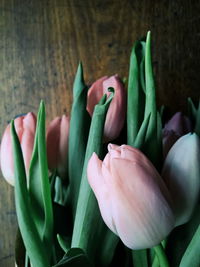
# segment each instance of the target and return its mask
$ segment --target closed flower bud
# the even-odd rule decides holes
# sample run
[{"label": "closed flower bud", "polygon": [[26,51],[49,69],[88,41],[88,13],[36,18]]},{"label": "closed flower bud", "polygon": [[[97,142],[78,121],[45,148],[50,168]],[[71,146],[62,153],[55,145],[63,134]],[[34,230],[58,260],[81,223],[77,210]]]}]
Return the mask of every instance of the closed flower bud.
[{"label": "closed flower bud", "polygon": [[165,158],[170,149],[177,140],[182,136],[192,131],[192,126],[190,121],[188,117],[184,116],[181,112],[177,112],[165,125],[165,126],[163,130],[163,150],[164,158]]},{"label": "closed flower bud", "polygon": [[200,161],[200,144],[199,137],[195,133],[191,134],[183,135],[173,146],[169,152],[165,160],[163,168],[162,175],[171,194],[173,200],[176,219],[176,226],[186,223],[190,218],[192,214],[198,199],[200,190],[200,169],[199,165]]},{"label": "closed flower bud", "polygon": [[[27,114],[28,115],[18,117],[14,121],[15,127],[21,146],[23,156],[25,165],[26,173],[28,174],[30,162],[32,155],[35,134],[36,128],[36,117],[33,112],[32,114],[31,112]],[[9,184],[14,185],[14,171],[13,152],[11,139],[10,124],[6,127],[6,128],[2,138],[1,146],[0,151],[0,158],[2,174]]]},{"label": "closed flower bud", "polygon": [[152,164],[141,151],[132,147],[125,145],[119,146],[108,144],[108,153],[103,161],[99,160],[95,152],[89,161],[87,170],[89,183],[95,194],[98,202],[102,217],[109,228],[117,235],[118,235],[126,246],[132,249],[140,249],[153,247],[165,238],[172,229],[174,225],[174,216],[171,207],[171,199],[168,191],[162,179]]},{"label": "closed flower bud", "polygon": [[61,178],[65,179],[67,175],[68,165],[67,167],[68,157],[68,147],[69,125],[69,119],[70,118],[65,115],[61,116],[63,117],[58,117],[51,121],[47,129],[47,146],[48,166],[50,170],[52,170],[57,169],[58,173]]},{"label": "closed flower bud", "polygon": [[192,126],[190,121],[188,117],[184,116],[181,112],[177,112],[165,125],[164,129],[169,131],[172,130],[178,135],[181,136],[187,134],[187,133],[192,131]]},{"label": "closed flower bud", "polygon": [[87,103],[87,110],[92,117],[95,105],[99,102],[103,95],[105,94],[109,95],[110,93],[108,90],[109,87],[113,87],[115,91],[114,97],[111,103],[107,113],[104,130],[104,137],[105,141],[108,141],[116,139],[119,135],[123,127],[125,119],[126,103],[126,94],[125,89],[123,85],[118,76],[119,75],[115,75],[110,77],[105,76],[99,79],[95,82],[93,83],[88,92]]},{"label": "closed flower bud", "polygon": [[172,130],[165,130],[164,128],[163,132],[163,136],[162,140],[163,146],[163,155],[165,159],[169,151],[173,145],[180,137],[180,135],[179,135]]}]

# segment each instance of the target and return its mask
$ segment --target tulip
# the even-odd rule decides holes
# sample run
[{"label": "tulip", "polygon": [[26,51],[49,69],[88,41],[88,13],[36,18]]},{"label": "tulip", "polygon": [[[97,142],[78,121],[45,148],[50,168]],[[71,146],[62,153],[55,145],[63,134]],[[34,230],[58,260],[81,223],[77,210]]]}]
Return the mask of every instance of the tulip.
[{"label": "tulip", "polygon": [[141,249],[153,247],[165,238],[172,229],[174,225],[174,216],[171,207],[171,200],[170,195],[162,179],[152,164],[140,150],[127,145],[118,146],[110,144],[108,146],[108,153],[102,163],[94,152],[89,161],[87,171],[89,183],[97,199],[102,217],[108,227],[117,235],[118,235],[126,246],[132,249]]},{"label": "tulip", "polygon": [[172,130],[176,133],[176,134],[181,136],[186,134],[187,133],[192,131],[192,126],[190,121],[188,117],[184,116],[181,112],[177,112],[165,125],[164,129],[169,131]]},{"label": "tulip", "polygon": [[165,158],[167,154],[174,143],[182,136],[192,131],[192,126],[190,121],[188,117],[184,116],[181,112],[177,112],[165,125],[164,129],[163,130],[163,153]]},{"label": "tulip", "polygon": [[115,91],[115,94],[113,99],[108,110],[105,123],[104,132],[104,137],[105,141],[108,141],[116,139],[119,135],[123,127],[125,119],[126,101],[126,96],[125,89],[123,85],[118,76],[119,75],[115,75],[110,77],[106,76],[103,77],[94,82],[88,91],[87,102],[87,110],[92,117],[95,105],[99,102],[103,95],[105,94],[109,95],[110,93],[108,90],[109,87],[113,87]]},{"label": "tulip", "polygon": [[66,178],[67,172],[68,151],[68,147],[69,125],[69,119],[70,118],[65,115],[61,116],[63,117],[57,117],[52,121],[50,123],[47,129],[47,150],[48,166],[51,171],[52,171],[57,168],[58,173],[61,178]]},{"label": "tulip", "polygon": [[[19,117],[14,120],[15,128],[20,142],[26,170],[27,175],[28,175],[29,167],[33,149],[35,133],[36,129],[36,117],[34,113],[30,112],[26,115],[24,115]],[[13,154],[10,129],[10,123],[6,128],[2,138],[1,146],[0,151],[0,160],[2,173],[7,182],[14,186],[14,169]]]},{"label": "tulip", "polygon": [[162,176],[170,192],[173,199],[174,205],[174,210],[176,218],[176,226],[186,223],[190,218],[197,203],[200,191],[200,169],[199,165],[200,161],[200,143],[199,138],[194,132],[193,134],[189,133],[189,134],[182,136],[172,147],[167,156],[163,167]]},{"label": "tulip", "polygon": [[165,159],[169,151],[173,145],[180,137],[181,136],[177,134],[177,133],[172,130],[168,130],[164,129],[163,132],[162,142],[163,144],[163,155]]}]

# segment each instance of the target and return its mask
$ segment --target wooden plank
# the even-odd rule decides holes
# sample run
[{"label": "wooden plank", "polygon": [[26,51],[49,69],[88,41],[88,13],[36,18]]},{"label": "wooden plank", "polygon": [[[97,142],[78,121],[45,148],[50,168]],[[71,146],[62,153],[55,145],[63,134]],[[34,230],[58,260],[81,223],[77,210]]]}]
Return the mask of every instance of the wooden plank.
[{"label": "wooden plank", "polygon": [[[153,56],[158,92],[158,102],[170,106],[170,111],[173,112],[186,107],[186,98],[190,96],[197,100],[199,96],[200,72],[200,8],[199,1],[185,1],[109,0],[48,0],[0,0],[0,7],[0,115],[0,133],[2,134],[7,122],[17,114],[32,111],[36,112],[41,99],[45,100],[46,104],[48,121],[65,112],[69,113],[72,99],[72,87],[74,76],[79,60],[82,60],[87,83],[91,84],[94,80],[104,75],[111,75],[117,73],[122,77],[128,76],[129,57],[132,44],[138,38],[145,35],[148,29],[152,30],[153,48]],[[1,178],[0,183],[0,266],[5,267],[13,266],[14,256],[14,242],[16,230],[16,220],[13,196],[13,189]]]}]

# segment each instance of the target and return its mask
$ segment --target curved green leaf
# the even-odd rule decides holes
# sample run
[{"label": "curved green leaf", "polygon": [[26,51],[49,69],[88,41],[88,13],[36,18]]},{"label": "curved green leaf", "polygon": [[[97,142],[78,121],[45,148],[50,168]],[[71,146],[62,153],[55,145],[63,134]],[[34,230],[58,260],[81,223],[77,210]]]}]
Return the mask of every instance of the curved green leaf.
[{"label": "curved green leaf", "polygon": [[133,146],[136,137],[143,119],[144,113],[144,90],[142,90],[144,83],[144,51],[143,46],[140,41],[136,41],[132,49],[131,55],[130,58],[129,77],[128,82],[128,92],[127,115],[127,144]]},{"label": "curved green leaf", "polygon": [[22,237],[29,257],[31,261],[33,267],[46,267],[50,266],[49,259],[47,255],[45,246],[41,240],[39,235],[34,221],[30,202],[29,193],[27,187],[26,175],[21,147],[15,129],[14,125],[14,121],[12,121],[11,126],[12,143],[13,147],[14,155],[15,184],[15,200],[17,216],[19,226]]},{"label": "curved green leaf", "polygon": [[199,225],[189,245],[182,258],[180,265],[180,267],[188,267],[192,266],[195,267],[199,267],[200,265],[200,230],[200,225]]},{"label": "curved green leaf", "polygon": [[79,248],[72,248],[64,255],[63,259],[62,259],[55,265],[52,267],[92,267],[92,265],[84,252]]},{"label": "curved green leaf", "polygon": [[48,175],[48,168],[46,150],[45,122],[45,107],[43,101],[42,101],[39,109],[37,121],[37,125],[35,139],[34,148],[32,158],[30,165],[29,176],[29,190],[31,210],[32,216],[39,234],[40,238],[44,243],[49,256],[50,258],[51,256],[53,235],[53,212],[51,194],[51,190],[50,183]]},{"label": "curved green leaf", "polygon": [[95,197],[88,183],[87,176],[87,165],[90,158],[93,152],[100,156],[102,151],[102,144],[104,125],[107,110],[111,101],[113,97],[113,93],[111,93],[109,98],[106,100],[107,96],[105,94],[100,101],[95,107],[92,119],[89,135],[84,165],[81,182],[78,200],[75,220],[72,238],[72,242],[71,247],[78,247],[84,250],[89,257],[95,257],[95,251],[97,246],[99,245],[97,241],[102,236],[102,232],[105,226],[101,217],[98,205]]},{"label": "curved green leaf", "polygon": [[69,176],[70,185],[69,183],[69,201],[72,205],[72,209],[73,217],[75,217],[75,214],[78,197],[79,188],[81,181],[82,172],[84,163],[85,153],[86,149],[89,130],[90,122],[90,117],[86,109],[87,99],[87,93],[88,89],[84,81],[82,64],[80,63],[77,71],[74,83],[73,90],[73,103],[71,113],[69,136],[68,164]]}]

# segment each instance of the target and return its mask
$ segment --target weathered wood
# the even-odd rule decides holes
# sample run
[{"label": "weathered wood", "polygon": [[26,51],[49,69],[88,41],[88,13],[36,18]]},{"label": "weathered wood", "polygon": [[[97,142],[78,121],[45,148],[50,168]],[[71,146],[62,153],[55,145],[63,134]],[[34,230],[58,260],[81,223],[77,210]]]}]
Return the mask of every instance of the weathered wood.
[{"label": "weathered wood", "polygon": [[[182,108],[186,109],[186,98],[190,96],[197,100],[199,96],[200,72],[200,5],[198,0],[182,1],[106,0],[0,0],[0,7],[0,123],[0,133],[2,134],[7,122],[17,114],[32,111],[36,112],[41,99],[45,99],[48,121],[65,112],[69,113],[72,99],[72,87],[74,76],[79,60],[83,62],[86,80],[89,84],[96,79],[104,75],[118,74],[123,77],[128,75],[129,57],[132,44],[137,39],[145,35],[148,29],[152,30],[153,46],[153,56],[158,92],[158,102],[170,106],[171,113]],[[13,189],[4,180],[0,178],[0,267],[6,267],[13,266],[14,258],[14,244],[16,229],[16,218],[14,206]]]}]

